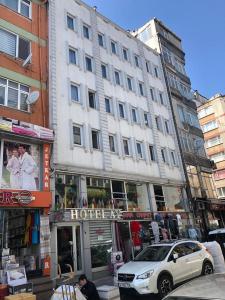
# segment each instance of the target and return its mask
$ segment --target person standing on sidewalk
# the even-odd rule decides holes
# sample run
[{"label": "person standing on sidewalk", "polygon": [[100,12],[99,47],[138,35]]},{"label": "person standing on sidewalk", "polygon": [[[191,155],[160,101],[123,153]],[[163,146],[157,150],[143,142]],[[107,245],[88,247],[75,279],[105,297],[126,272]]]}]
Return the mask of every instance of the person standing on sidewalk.
[{"label": "person standing on sidewalk", "polygon": [[100,298],[98,292],[94,283],[88,280],[86,276],[84,274],[79,277],[79,283],[80,289],[82,293],[87,299],[88,300],[100,300]]}]

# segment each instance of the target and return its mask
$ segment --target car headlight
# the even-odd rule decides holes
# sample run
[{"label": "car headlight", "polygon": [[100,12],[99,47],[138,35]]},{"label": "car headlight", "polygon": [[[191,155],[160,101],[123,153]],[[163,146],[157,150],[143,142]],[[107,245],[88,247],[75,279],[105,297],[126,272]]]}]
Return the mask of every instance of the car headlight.
[{"label": "car headlight", "polygon": [[146,279],[150,277],[150,275],[151,277],[154,272],[155,271],[151,270],[149,271],[148,271],[142,274],[137,276],[137,279]]}]

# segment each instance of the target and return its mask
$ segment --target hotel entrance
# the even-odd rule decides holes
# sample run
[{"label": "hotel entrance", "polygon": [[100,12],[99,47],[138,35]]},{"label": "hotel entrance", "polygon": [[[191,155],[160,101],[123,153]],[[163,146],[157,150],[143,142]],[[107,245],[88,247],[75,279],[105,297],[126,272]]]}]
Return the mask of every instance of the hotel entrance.
[{"label": "hotel entrance", "polygon": [[72,225],[67,225],[63,224],[57,224],[57,248],[58,268],[58,272],[61,272],[63,274],[71,272],[75,272],[76,275],[82,273],[83,269],[82,247],[81,230],[81,224],[77,223]]}]

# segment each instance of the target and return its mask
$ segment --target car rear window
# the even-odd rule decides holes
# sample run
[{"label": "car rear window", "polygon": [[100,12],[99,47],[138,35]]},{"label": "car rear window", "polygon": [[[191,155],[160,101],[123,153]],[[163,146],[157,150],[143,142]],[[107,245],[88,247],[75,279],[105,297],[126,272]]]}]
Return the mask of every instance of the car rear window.
[{"label": "car rear window", "polygon": [[165,259],[171,249],[171,246],[168,246],[164,245],[162,246],[151,246],[145,249],[141,252],[135,257],[134,261],[161,261]]}]

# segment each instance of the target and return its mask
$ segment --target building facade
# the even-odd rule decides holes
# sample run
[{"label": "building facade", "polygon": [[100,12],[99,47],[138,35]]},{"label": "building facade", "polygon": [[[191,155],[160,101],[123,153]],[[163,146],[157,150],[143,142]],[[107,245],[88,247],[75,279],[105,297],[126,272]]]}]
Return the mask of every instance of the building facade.
[{"label": "building facade", "polygon": [[[53,256],[52,273],[55,277],[58,265],[62,272],[66,272],[70,265],[77,275],[84,272],[89,276],[95,278],[109,270],[108,255],[111,251],[122,250],[125,259],[130,259],[136,250],[151,242],[152,234],[151,221],[156,220],[158,231],[160,222],[166,226],[170,237],[175,237],[183,234],[188,223],[188,218],[184,185],[185,179],[163,72],[160,57],[156,52],[145,45],[139,40],[81,1],[58,1],[49,1],[50,71],[50,99],[51,123],[54,129],[55,137],[53,160],[55,168],[55,199],[53,216],[52,245]],[[62,255],[66,248],[70,255],[66,258]],[[140,238],[140,229],[144,230],[143,239]]]},{"label": "building facade", "polygon": [[203,134],[199,124],[195,99],[194,95],[191,89],[191,82],[185,70],[185,54],[182,48],[181,40],[178,36],[165,26],[162,22],[155,18],[133,33],[137,37],[142,41],[157,51],[161,54],[164,71],[166,77],[167,85],[172,107],[179,143],[187,181],[187,192],[190,200],[190,204],[194,213],[194,217],[199,225],[203,234],[207,232],[208,228],[214,223],[214,219],[212,215],[210,203],[216,199],[215,189],[212,178],[212,163],[207,157],[205,152]]},{"label": "building facade", "polygon": [[[40,276],[44,274],[49,275],[50,234],[48,213],[51,205],[52,197],[50,190],[49,171],[50,150],[53,139],[53,131],[49,129],[49,115],[47,81],[48,77],[48,50],[47,45],[48,25],[46,1],[36,1],[20,0],[14,1],[0,0],[0,7],[0,141],[0,234],[0,245],[1,257],[5,255],[8,262],[8,255],[12,255],[20,265],[26,266],[27,278]],[[5,266],[1,260],[1,270]],[[1,278],[1,283],[6,279]]]},{"label": "building facade", "polygon": [[209,158],[214,161],[216,167],[213,173],[216,188],[218,197],[220,201],[215,206],[217,218],[221,221],[220,227],[224,227],[224,205],[222,205],[223,201],[225,198],[225,159],[224,148],[225,142],[224,127],[225,96],[218,94],[213,97],[198,107],[198,115],[201,127],[203,131],[205,143],[206,152]]}]

